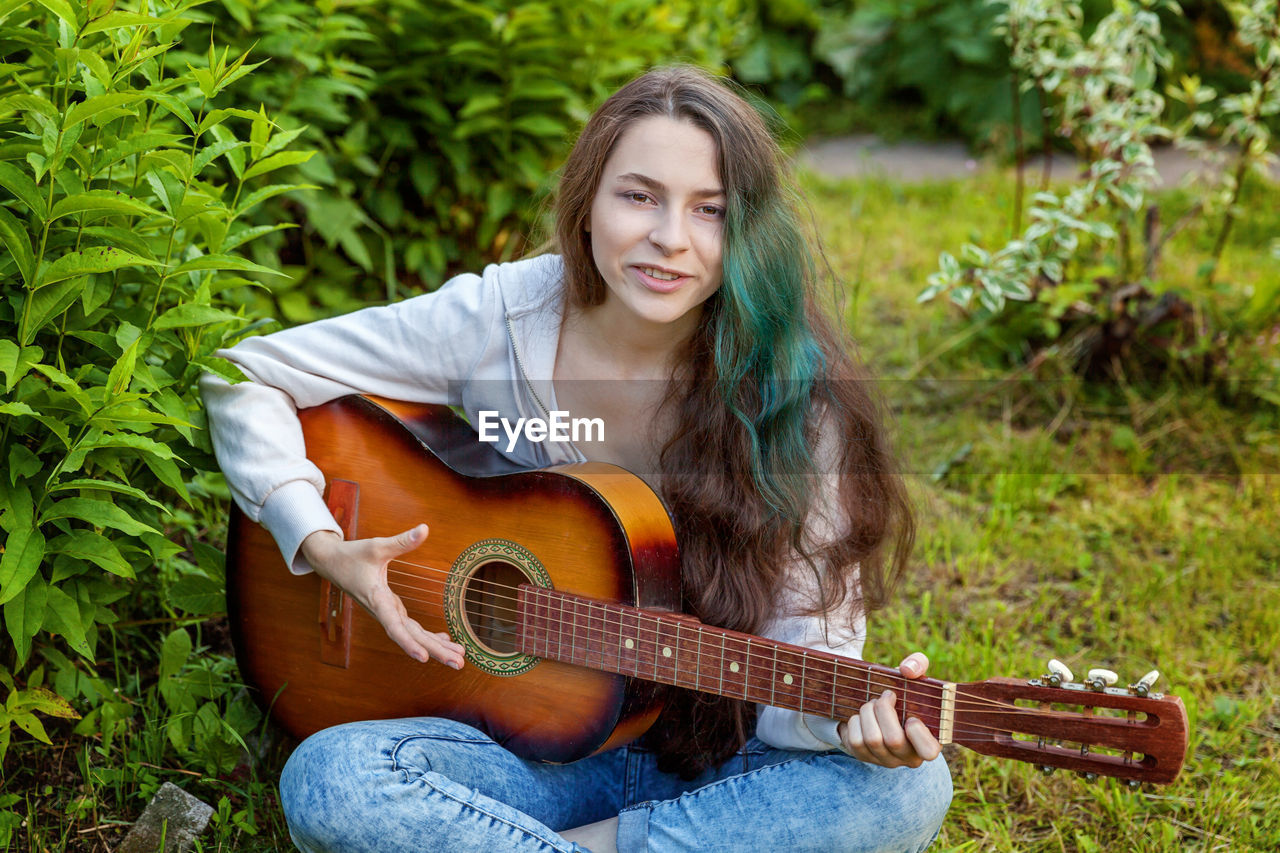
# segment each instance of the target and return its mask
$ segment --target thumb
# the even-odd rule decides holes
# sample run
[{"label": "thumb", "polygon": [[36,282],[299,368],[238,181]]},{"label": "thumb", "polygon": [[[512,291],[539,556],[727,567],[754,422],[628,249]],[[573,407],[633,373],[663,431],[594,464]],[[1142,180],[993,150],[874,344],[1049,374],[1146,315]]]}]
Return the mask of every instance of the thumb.
[{"label": "thumb", "polygon": [[901,663],[899,668],[902,674],[910,678],[917,678],[923,675],[926,671],[928,667],[928,658],[922,653],[916,652],[907,656]]},{"label": "thumb", "polygon": [[418,547],[426,538],[429,532],[427,524],[420,524],[393,537],[392,543],[397,553],[404,553]]}]

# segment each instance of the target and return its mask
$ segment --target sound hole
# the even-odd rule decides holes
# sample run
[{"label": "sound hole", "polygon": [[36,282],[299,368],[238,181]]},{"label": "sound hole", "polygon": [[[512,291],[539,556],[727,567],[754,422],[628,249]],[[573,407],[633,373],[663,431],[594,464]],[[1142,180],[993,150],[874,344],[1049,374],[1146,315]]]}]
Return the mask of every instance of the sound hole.
[{"label": "sound hole", "polygon": [[491,654],[507,656],[518,654],[519,626],[517,620],[517,586],[531,581],[519,568],[505,561],[493,560],[482,564],[473,572],[467,582],[463,596],[463,608],[466,620],[473,636]]}]

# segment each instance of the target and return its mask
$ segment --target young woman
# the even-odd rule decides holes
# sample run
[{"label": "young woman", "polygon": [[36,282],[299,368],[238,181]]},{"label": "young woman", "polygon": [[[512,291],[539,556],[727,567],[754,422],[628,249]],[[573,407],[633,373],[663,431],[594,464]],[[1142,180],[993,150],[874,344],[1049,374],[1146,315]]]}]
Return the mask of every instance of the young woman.
[{"label": "young woman", "polygon": [[[224,354],[253,381],[232,386],[210,377],[204,387],[216,449],[239,506],[270,529],[294,573],[316,571],[355,597],[407,653],[427,666],[463,667],[463,648],[446,635],[425,631],[386,584],[387,564],[430,536],[426,523],[391,537],[345,541],[321,499],[324,478],[306,459],[295,410],[353,392],[462,406],[474,425],[481,410],[514,418],[557,410],[604,421],[606,441],[518,441],[506,454],[531,468],[590,459],[618,463],[645,478],[666,501],[680,540],[685,609],[707,623],[854,657],[861,655],[866,612],[881,605],[905,564],[914,533],[909,506],[868,387],[816,302],[816,254],[800,227],[781,156],[765,124],[745,100],[714,77],[683,67],[654,70],[620,89],[591,117],[563,169],[556,207],[558,252],[457,277],[432,294],[243,342]],[[294,752],[281,779],[282,800],[294,841],[302,851],[605,851],[924,850],[936,834],[951,798],[950,777],[933,735],[914,717],[901,726],[891,691],[841,721],[674,690],[656,726],[638,743],[563,766],[523,761],[468,725],[432,718],[353,723],[315,734]],[[905,677],[921,677],[928,661],[915,653],[900,664]]]}]

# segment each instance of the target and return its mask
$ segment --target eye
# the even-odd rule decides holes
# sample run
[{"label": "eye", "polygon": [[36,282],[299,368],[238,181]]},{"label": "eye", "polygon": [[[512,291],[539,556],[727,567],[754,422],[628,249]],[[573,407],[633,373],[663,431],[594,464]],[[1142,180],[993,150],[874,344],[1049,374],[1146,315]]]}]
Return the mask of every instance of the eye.
[{"label": "eye", "polygon": [[647,193],[640,191],[629,191],[622,193],[623,197],[631,201],[643,204],[651,201],[650,197]]},{"label": "eye", "polygon": [[721,218],[724,214],[724,209],[716,205],[709,205],[703,205],[697,208],[698,212],[704,215],[715,218]]}]

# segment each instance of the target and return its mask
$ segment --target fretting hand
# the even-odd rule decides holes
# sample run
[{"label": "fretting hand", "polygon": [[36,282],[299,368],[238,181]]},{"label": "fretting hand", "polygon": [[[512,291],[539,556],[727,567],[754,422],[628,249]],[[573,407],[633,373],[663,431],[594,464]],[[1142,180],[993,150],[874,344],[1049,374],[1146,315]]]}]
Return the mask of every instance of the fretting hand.
[{"label": "fretting hand", "polygon": [[390,589],[387,579],[388,563],[419,546],[428,534],[427,525],[421,524],[395,536],[345,541],[339,534],[326,530],[313,532],[302,542],[301,553],[318,575],[334,583],[363,607],[383,626],[389,637],[414,659],[423,662],[433,659],[459,670],[464,660],[464,649],[444,632],[428,632],[408,614],[401,598]]},{"label": "fretting hand", "polygon": [[[887,767],[918,767],[925,761],[932,760],[940,754],[941,746],[922,721],[914,717],[907,717],[905,728],[899,721],[896,705],[898,698],[893,691],[885,691],[881,696],[864,704],[859,712],[837,726],[845,752],[863,761]],[[928,659],[923,653],[916,652],[904,659],[898,668],[904,677],[911,679],[923,677],[927,671]]]}]

